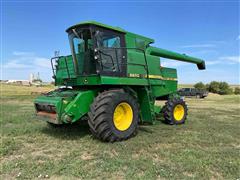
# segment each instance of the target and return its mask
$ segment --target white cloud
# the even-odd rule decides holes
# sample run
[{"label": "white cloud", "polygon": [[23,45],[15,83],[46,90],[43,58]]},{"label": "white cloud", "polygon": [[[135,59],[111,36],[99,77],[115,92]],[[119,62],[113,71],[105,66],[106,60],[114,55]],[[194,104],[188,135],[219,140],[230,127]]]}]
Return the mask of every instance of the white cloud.
[{"label": "white cloud", "polygon": [[33,52],[29,52],[19,51],[14,51],[13,54],[15,56],[32,56],[35,54]]},{"label": "white cloud", "polygon": [[221,57],[218,59],[225,61],[223,60],[228,61],[229,61],[233,63],[240,63],[240,56],[223,56],[225,57]]},{"label": "white cloud", "polygon": [[240,40],[240,34],[237,38],[237,40]]},{"label": "white cloud", "polygon": [[10,60],[5,63],[2,67],[5,69],[29,69],[46,68],[51,68],[50,60],[46,58],[38,57],[34,57],[26,58],[20,57],[22,58],[14,59]]},{"label": "white cloud", "polygon": [[216,60],[206,60],[206,65],[213,65],[220,64],[231,65],[235,64],[240,63],[240,57],[238,56],[223,56],[225,57],[220,57]]},{"label": "white cloud", "polygon": [[13,58],[9,60],[4,64],[3,63],[3,68],[12,69],[35,69],[40,67],[47,68],[51,68],[50,59],[44,58],[45,57],[40,57],[36,56],[33,52],[28,52],[14,51],[13,54]]},{"label": "white cloud", "polygon": [[221,61],[217,60],[211,61],[207,60],[205,61],[207,66],[210,65],[214,65],[223,63]]},{"label": "white cloud", "polygon": [[34,64],[37,66],[48,68],[52,67],[51,66],[50,61],[50,59],[37,57],[34,59]]},{"label": "white cloud", "polygon": [[171,60],[165,59],[161,59],[161,66],[166,67],[177,67],[189,65],[189,63],[178,61]]},{"label": "white cloud", "polygon": [[6,62],[2,65],[3,71],[3,76],[7,79],[12,79],[10,78],[16,79],[20,78],[21,79],[28,79],[30,73],[38,73],[39,71],[41,78],[42,76],[44,80],[51,80],[51,64],[50,59],[43,57],[38,56],[31,52],[25,52],[15,51],[12,58],[5,61]]},{"label": "white cloud", "polygon": [[21,63],[17,60],[11,60],[5,64],[3,64],[3,68],[6,69],[22,69],[31,68],[31,66],[24,64]]},{"label": "white cloud", "polygon": [[209,49],[207,50],[193,51],[188,54],[191,54],[191,56],[198,56],[202,55],[200,56],[204,55],[209,54],[207,55],[211,54],[214,55],[218,55],[218,51],[214,50],[211,49],[210,51]]},{"label": "white cloud", "polygon": [[208,43],[219,44],[226,44],[228,42],[221,40],[210,40],[212,41],[208,41]]},{"label": "white cloud", "polygon": [[216,45],[214,44],[194,44],[190,45],[186,45],[180,47],[182,48],[209,48],[216,47]]},{"label": "white cloud", "polygon": [[[205,60],[206,66],[225,64],[226,65],[233,65],[239,63],[240,63],[240,57],[238,56],[227,56],[223,57],[220,57],[215,60]],[[175,61],[161,58],[161,65],[165,67],[173,67],[173,68],[189,65],[190,63],[183,62],[179,61]]]}]

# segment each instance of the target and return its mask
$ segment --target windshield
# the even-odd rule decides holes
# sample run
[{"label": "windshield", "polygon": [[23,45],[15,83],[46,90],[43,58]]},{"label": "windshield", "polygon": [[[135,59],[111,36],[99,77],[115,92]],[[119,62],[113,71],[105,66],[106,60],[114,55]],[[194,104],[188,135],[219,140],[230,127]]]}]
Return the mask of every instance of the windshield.
[{"label": "windshield", "polygon": [[80,75],[95,74],[96,72],[96,68],[95,63],[93,59],[93,39],[92,41],[90,30],[87,28],[77,28],[69,31],[69,37],[70,45],[72,53],[73,60],[75,71],[76,73]]}]

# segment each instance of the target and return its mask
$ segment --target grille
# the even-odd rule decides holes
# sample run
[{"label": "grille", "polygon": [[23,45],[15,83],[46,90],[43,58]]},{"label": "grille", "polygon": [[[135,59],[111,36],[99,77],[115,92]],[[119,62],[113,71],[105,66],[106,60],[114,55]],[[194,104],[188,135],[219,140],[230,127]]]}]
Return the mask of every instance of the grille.
[{"label": "grille", "polygon": [[50,113],[56,113],[56,107],[54,105],[44,104],[35,103],[36,110],[38,111],[42,111]]}]

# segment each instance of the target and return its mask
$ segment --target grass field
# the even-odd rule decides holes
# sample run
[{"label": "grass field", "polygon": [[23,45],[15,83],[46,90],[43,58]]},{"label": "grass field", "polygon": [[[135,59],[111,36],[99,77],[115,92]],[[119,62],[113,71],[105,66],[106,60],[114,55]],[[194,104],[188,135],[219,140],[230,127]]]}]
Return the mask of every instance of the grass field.
[{"label": "grass field", "polygon": [[188,120],[184,125],[176,126],[170,126],[160,122],[153,126],[140,126],[138,135],[127,141],[115,143],[102,143],[92,137],[89,131],[86,123],[76,124],[58,129],[51,129],[43,122],[36,120],[34,116],[33,100],[36,95],[31,95],[31,91],[46,91],[50,88],[23,87],[7,85],[2,85],[3,90],[1,98],[1,141],[0,158],[1,164],[0,179],[13,179],[17,178],[22,179],[42,178],[47,177],[53,179],[140,179],[240,179],[240,173],[240,96],[233,95],[223,96],[210,94],[206,99],[186,99],[189,107],[189,113]]}]

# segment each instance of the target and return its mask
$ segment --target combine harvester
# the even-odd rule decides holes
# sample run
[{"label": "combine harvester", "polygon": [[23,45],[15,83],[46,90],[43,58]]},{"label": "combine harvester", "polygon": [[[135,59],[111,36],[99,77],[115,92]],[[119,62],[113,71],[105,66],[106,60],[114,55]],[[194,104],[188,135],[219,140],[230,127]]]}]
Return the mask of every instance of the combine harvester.
[{"label": "combine harvester", "polygon": [[[90,129],[94,136],[103,141],[111,142],[124,140],[129,138],[136,134],[139,124],[144,123],[155,124],[157,114],[162,113],[167,123],[172,124],[183,124],[187,117],[187,106],[183,99],[177,94],[177,76],[176,69],[168,68],[160,66],[160,57],[182,61],[196,64],[199,69],[205,69],[205,63],[203,60],[151,46],[154,40],[149,38],[126,31],[120,28],[106,25],[93,21],[88,21],[73,26],[67,29],[72,54],[68,56],[55,57],[51,59],[54,77],[56,86],[63,86],[66,88],[59,88],[46,94],[40,96],[35,99],[36,116],[47,121],[50,125],[55,126],[62,124],[73,123],[87,118]],[[154,105],[156,100],[167,100],[166,104],[162,108]]]}]

